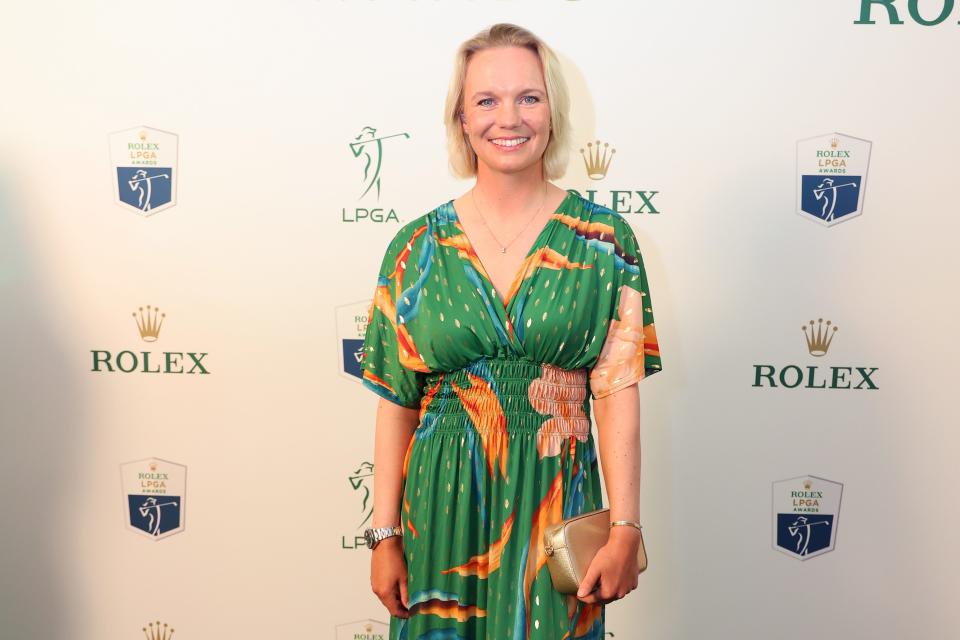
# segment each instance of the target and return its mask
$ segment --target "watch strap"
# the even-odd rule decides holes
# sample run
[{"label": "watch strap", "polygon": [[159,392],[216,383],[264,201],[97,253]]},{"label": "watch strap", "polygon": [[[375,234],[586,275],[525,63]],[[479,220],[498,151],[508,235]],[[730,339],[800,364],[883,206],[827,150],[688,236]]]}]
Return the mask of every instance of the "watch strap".
[{"label": "watch strap", "polygon": [[368,529],[371,534],[372,544],[370,548],[375,548],[379,542],[389,537],[398,536],[402,536],[403,531],[401,526],[397,525],[398,526],[386,527],[379,527]]}]

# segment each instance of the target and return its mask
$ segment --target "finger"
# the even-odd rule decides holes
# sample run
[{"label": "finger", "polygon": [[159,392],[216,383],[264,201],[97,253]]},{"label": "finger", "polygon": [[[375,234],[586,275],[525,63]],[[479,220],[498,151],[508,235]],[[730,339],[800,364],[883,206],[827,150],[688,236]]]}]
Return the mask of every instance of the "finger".
[{"label": "finger", "polygon": [[394,592],[387,598],[385,603],[390,613],[395,616],[400,617],[409,617],[409,612],[401,603],[397,594]]},{"label": "finger", "polygon": [[408,590],[408,586],[406,576],[403,576],[403,578],[399,580],[400,598],[402,603],[405,608],[409,609]]},{"label": "finger", "polygon": [[589,593],[583,597],[579,598],[582,602],[592,604],[603,604],[600,591],[601,587],[600,582],[597,582]]},{"label": "finger", "polygon": [[397,611],[394,615],[401,617],[409,617],[410,614],[407,606],[406,591],[406,574],[404,574],[397,582],[394,586],[393,592],[393,596],[395,600],[395,607]]},{"label": "finger", "polygon": [[597,583],[601,574],[595,563],[591,563],[583,579],[582,579],[577,592],[577,597],[580,598],[589,594],[597,589],[599,585]]},{"label": "finger", "polygon": [[409,617],[409,612],[404,604],[400,601],[400,595],[399,584],[406,581],[404,579],[391,584],[391,588],[385,589],[377,594],[383,604],[392,615],[400,617]]}]

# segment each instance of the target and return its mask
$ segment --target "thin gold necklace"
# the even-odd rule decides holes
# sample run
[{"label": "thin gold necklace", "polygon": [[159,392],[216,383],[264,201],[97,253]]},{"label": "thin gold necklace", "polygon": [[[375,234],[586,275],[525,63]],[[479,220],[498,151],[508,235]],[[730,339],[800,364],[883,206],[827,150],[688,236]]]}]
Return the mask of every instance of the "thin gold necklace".
[{"label": "thin gold necklace", "polygon": [[507,248],[529,227],[532,222],[539,214],[543,207],[546,196],[546,183],[544,183],[544,194],[540,204],[537,210],[524,226],[510,242],[504,245],[498,239],[487,224],[485,218],[476,202],[474,194],[474,189],[470,190],[471,200],[478,213],[483,224],[491,236],[500,247],[501,253],[505,253]]}]

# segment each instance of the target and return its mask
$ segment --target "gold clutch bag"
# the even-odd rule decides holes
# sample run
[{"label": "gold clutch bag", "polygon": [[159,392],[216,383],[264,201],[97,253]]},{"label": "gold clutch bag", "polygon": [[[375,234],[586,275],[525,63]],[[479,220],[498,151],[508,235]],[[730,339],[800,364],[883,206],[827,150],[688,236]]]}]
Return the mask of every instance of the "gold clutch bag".
[{"label": "gold clutch bag", "polygon": [[[575,594],[592,560],[600,548],[608,541],[610,528],[609,508],[604,508],[575,516],[547,527],[544,533],[544,550],[546,554],[548,568],[555,588],[558,592],[566,594]],[[641,531],[637,559],[641,573],[647,566],[647,559]]]}]

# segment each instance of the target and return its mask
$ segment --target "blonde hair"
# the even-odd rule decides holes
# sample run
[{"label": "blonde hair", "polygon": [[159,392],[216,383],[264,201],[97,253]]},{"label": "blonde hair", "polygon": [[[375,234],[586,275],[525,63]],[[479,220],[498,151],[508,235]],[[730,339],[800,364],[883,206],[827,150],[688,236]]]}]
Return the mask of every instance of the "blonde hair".
[{"label": "blonde hair", "polygon": [[538,56],[543,72],[551,119],[552,130],[543,156],[543,170],[545,179],[549,180],[559,178],[565,173],[570,145],[569,94],[557,57],[547,45],[530,31],[511,23],[500,23],[494,25],[461,44],[456,55],[445,107],[445,123],[447,131],[448,151],[451,170],[457,177],[468,178],[477,175],[477,157],[462,126],[461,113],[463,109],[464,89],[467,65],[474,54],[485,49],[510,46],[527,48]]}]

